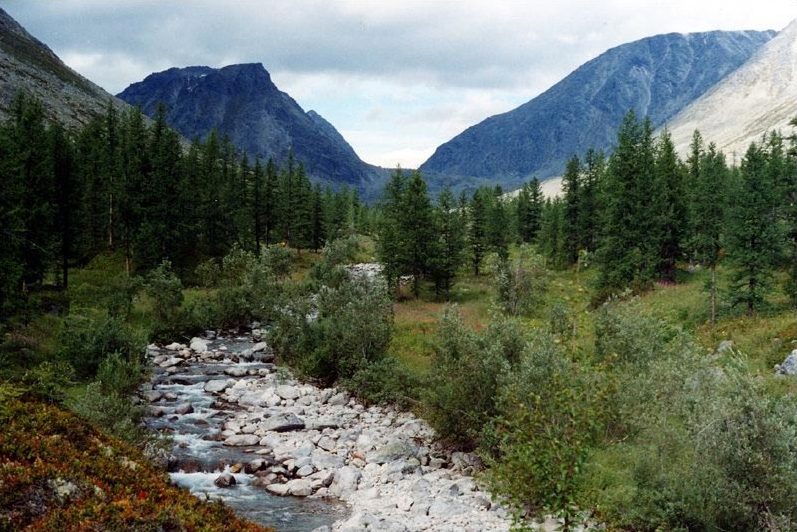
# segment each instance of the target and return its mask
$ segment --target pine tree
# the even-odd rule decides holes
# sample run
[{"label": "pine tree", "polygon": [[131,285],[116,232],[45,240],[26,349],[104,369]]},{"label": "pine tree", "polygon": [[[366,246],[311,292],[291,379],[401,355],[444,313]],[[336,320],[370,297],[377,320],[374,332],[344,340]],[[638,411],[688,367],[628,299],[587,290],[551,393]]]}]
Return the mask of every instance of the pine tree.
[{"label": "pine tree", "polygon": [[476,277],[480,274],[480,268],[485,256],[488,251],[488,236],[487,230],[489,207],[489,191],[481,187],[475,191],[468,206],[469,224],[468,245],[473,272]]},{"label": "pine tree", "polygon": [[723,153],[716,151],[716,147],[712,142],[705,153],[699,145],[701,140],[695,136],[689,164],[690,174],[696,177],[692,185],[693,190],[691,211],[692,215],[694,258],[710,269],[711,275],[709,291],[710,295],[710,322],[712,326],[716,323],[716,297],[717,291],[716,270],[722,247],[722,241],[725,225],[728,196],[728,171]]},{"label": "pine tree", "polygon": [[580,159],[575,154],[568,162],[562,180],[562,189],[564,201],[562,217],[562,230],[564,238],[563,245],[563,259],[565,264],[574,264],[578,259],[579,250],[584,248],[581,222],[582,196],[582,167]]},{"label": "pine tree", "polygon": [[660,135],[656,144],[655,177],[658,194],[652,201],[653,208],[651,214],[655,226],[649,237],[658,240],[658,272],[660,277],[669,282],[675,282],[676,264],[683,254],[683,249],[688,225],[684,176],[684,169],[677,155],[669,132],[665,129]]},{"label": "pine tree", "polygon": [[777,197],[775,192],[774,179],[768,168],[768,155],[764,149],[752,143],[741,162],[738,189],[735,194],[728,238],[728,253],[733,269],[731,284],[732,304],[744,304],[747,316],[752,316],[763,303],[772,277],[772,268],[783,239],[776,218]]},{"label": "pine tree", "polygon": [[404,274],[402,258],[406,255],[406,239],[402,233],[400,223],[402,216],[403,200],[407,184],[407,180],[400,167],[397,167],[384,189],[380,203],[381,218],[378,222],[378,237],[376,245],[376,254],[383,267],[383,273],[385,277],[390,291],[394,294],[398,294],[399,278]]},{"label": "pine tree", "polygon": [[420,279],[429,271],[435,237],[432,207],[428,194],[426,184],[419,171],[414,171],[408,182],[402,204],[400,221],[399,226],[407,243],[406,255],[402,259],[406,270],[413,274],[413,293],[417,298],[420,293]]},{"label": "pine tree", "polygon": [[653,177],[655,170],[652,140],[652,127],[647,119],[640,123],[633,112],[628,111],[618,132],[618,144],[609,161],[602,197],[604,211],[598,252],[599,268],[598,287],[605,293],[626,287],[632,283],[641,287],[651,282],[655,276],[660,249],[659,241],[653,234],[651,203],[659,196],[659,190]]},{"label": "pine tree", "polygon": [[450,299],[450,291],[458,270],[463,262],[462,258],[465,247],[465,214],[462,209],[458,209],[451,188],[445,187],[438,196],[437,204],[434,210],[435,225],[437,236],[433,250],[431,269],[437,295],[444,293],[446,301]]}]

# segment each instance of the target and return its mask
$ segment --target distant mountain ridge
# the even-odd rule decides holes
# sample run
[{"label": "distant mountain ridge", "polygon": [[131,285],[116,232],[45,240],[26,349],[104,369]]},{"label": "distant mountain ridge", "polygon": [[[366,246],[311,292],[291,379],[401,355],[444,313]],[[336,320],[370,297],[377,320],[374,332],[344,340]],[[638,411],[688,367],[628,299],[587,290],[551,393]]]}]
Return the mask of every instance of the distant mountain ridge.
[{"label": "distant mountain ridge", "polygon": [[225,66],[217,69],[204,66],[173,68],[147,76],[143,81],[131,85],[117,96],[132,105],[139,106],[144,114],[154,118],[160,103],[165,105],[167,122],[185,137],[204,139],[211,130],[216,130],[218,134],[228,136],[233,145],[253,158],[258,157],[264,162],[271,157],[277,164],[285,163],[291,149],[296,160],[302,162],[309,177],[321,182],[334,185],[345,183],[367,192],[383,182],[384,171],[361,161],[352,148],[334,127],[314,111],[306,112],[287,94],[279,90],[261,63]]},{"label": "distant mountain ridge", "polygon": [[678,152],[684,155],[688,153],[694,130],[698,129],[706,143],[713,142],[725,153],[730,162],[739,162],[746,152],[751,142],[761,143],[762,137],[766,132],[779,131],[785,135],[791,135],[795,129],[788,122],[797,116],[797,20],[795,20],[762,47],[742,66],[727,76],[698,99],[692,102],[666,124]]},{"label": "distant mountain ridge", "polygon": [[6,12],[0,8],[0,120],[5,120],[9,117],[12,104],[20,90],[43,102],[46,116],[51,120],[57,120],[69,128],[76,128],[85,125],[91,118],[105,113],[109,102],[121,107],[126,105],[104,90],[65,65],[51,49],[30,34]]},{"label": "distant mountain ridge", "polygon": [[490,179],[510,189],[533,176],[545,178],[561,174],[568,159],[591,148],[609,150],[616,140],[617,129],[627,111],[632,108],[639,117],[649,115],[655,128],[659,126],[748,60],[755,52],[775,35],[774,31],[713,31],[704,33],[658,35],[613,48],[583,65],[545,92],[514,110],[491,117],[471,127],[438,148],[420,168],[423,173],[435,175],[436,179],[461,181],[464,177]]}]

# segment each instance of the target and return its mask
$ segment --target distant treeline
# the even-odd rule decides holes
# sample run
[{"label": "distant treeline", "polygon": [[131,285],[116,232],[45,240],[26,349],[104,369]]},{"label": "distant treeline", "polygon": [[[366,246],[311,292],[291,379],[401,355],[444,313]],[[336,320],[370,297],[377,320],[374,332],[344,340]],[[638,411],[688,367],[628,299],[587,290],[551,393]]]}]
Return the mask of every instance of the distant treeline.
[{"label": "distant treeline", "polygon": [[277,243],[300,249],[320,249],[327,240],[355,230],[367,230],[369,215],[356,190],[345,186],[336,191],[311,184],[301,162],[290,157],[283,168],[271,161],[252,160],[236,152],[229,140],[210,133],[204,141],[195,140],[186,148],[178,134],[166,125],[163,111],[150,123],[139,110],[119,111],[110,103],[104,116],[93,119],[79,131],[68,131],[59,123],[47,123],[42,103],[21,93],[14,102],[11,119],[0,125],[0,237],[3,249],[0,255],[0,314],[10,311],[28,288],[54,279],[55,284],[68,285],[68,267],[85,263],[98,254],[111,249],[125,252],[131,271],[146,272],[166,260],[185,279],[201,261],[225,256],[234,246],[259,252],[262,247]]},{"label": "distant treeline", "polygon": [[[380,212],[379,251],[390,280],[410,274],[418,280],[431,279],[438,290],[447,290],[465,264],[477,275],[487,254],[491,253],[506,263],[511,243],[534,244],[550,266],[557,269],[589,265],[598,270],[593,297],[596,303],[627,289],[642,291],[656,282],[675,282],[679,268],[699,264],[714,271],[721,258],[729,268],[730,301],[752,315],[772,288],[774,271],[789,267],[797,279],[797,169],[794,141],[773,131],[751,145],[738,166],[729,166],[724,154],[695,131],[687,160],[679,158],[667,130],[655,137],[649,119],[639,119],[629,111],[618,131],[617,146],[609,157],[595,149],[569,160],[562,183],[563,195],[545,199],[535,178],[510,198],[499,188],[483,187],[455,202],[450,190],[443,191],[434,205],[418,172],[410,178],[397,171],[386,188]],[[716,296],[716,278],[712,274],[712,310]],[[791,283],[789,290],[794,297],[796,283]]]}]

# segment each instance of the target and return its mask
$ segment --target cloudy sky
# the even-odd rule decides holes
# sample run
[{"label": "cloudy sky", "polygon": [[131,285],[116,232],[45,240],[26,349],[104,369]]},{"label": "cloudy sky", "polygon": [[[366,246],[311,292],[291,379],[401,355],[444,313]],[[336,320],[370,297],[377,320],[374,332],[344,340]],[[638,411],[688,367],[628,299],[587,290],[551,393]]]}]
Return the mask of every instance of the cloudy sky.
[{"label": "cloudy sky", "polygon": [[691,0],[562,0],[552,1],[347,0],[335,1],[287,0],[183,1],[147,0],[0,0],[0,6],[74,69],[114,94],[149,74],[175,66],[205,65],[215,67],[247,62],[263,63],[278,87],[292,96],[306,110],[316,110],[339,130],[364,161],[382,166],[414,168],[428,158],[436,147],[489,116],[512,109],[535,97],[585,62],[612,47],[659,33],[754,29],[782,29],[797,17],[797,2],[789,0],[698,2]]}]

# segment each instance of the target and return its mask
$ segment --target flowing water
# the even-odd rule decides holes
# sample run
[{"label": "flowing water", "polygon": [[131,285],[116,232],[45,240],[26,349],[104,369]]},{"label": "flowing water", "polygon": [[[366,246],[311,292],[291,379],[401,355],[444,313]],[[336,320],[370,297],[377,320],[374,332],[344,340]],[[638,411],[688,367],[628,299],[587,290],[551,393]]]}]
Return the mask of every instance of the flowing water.
[{"label": "flowing water", "polygon": [[[173,453],[178,460],[177,471],[169,474],[175,483],[186,488],[199,497],[222,500],[239,515],[252,521],[272,527],[280,532],[309,532],[322,525],[329,525],[345,514],[343,505],[329,501],[275,496],[252,484],[253,477],[242,472],[234,474],[236,485],[226,488],[217,487],[213,482],[233,465],[253,460],[258,456],[239,448],[223,446],[221,442],[222,424],[238,406],[221,403],[214,395],[204,391],[205,382],[212,379],[231,378],[223,372],[230,368],[247,369],[249,373],[272,370],[273,365],[262,362],[235,362],[231,359],[235,354],[251,348],[252,344],[243,338],[227,339],[220,338],[209,343],[209,349],[226,350],[230,358],[220,361],[186,364],[168,371],[154,367],[153,389],[168,397],[153,404],[163,409],[164,416],[148,416],[147,425],[153,429],[170,436],[174,444]],[[193,407],[193,413],[177,415],[174,408],[189,402]],[[241,379],[253,379],[257,376],[248,376]]]}]

